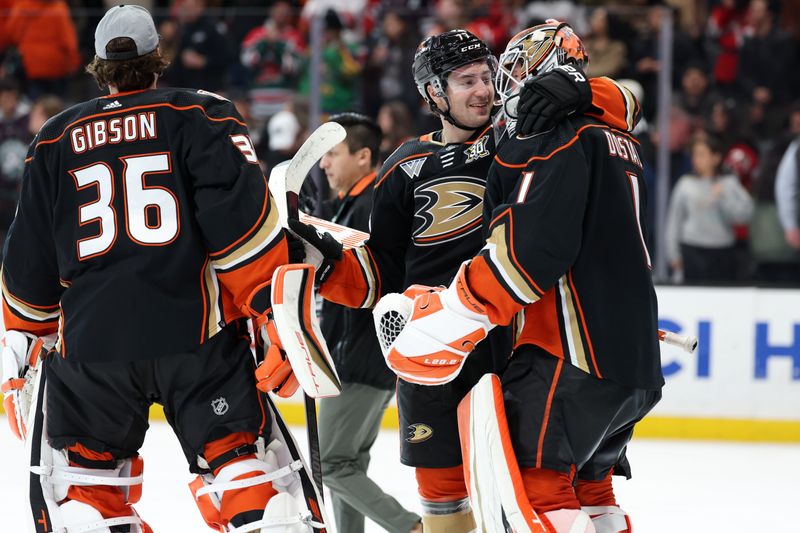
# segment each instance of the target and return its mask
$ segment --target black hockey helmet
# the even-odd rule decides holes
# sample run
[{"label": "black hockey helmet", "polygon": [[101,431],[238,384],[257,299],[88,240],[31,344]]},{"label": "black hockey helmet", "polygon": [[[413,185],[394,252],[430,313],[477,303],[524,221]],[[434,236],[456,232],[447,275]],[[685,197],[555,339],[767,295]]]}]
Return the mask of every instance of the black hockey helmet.
[{"label": "black hockey helmet", "polygon": [[490,66],[493,76],[496,71],[497,61],[485,42],[467,30],[457,29],[428,37],[422,41],[415,54],[412,70],[414,78],[418,91],[429,106],[433,113],[441,116],[456,126],[463,129],[474,129],[464,127],[456,122],[447,110],[441,110],[433,101],[427,91],[428,84],[432,87],[436,96],[446,98],[447,77],[450,72],[463,66],[480,61],[485,61]]}]

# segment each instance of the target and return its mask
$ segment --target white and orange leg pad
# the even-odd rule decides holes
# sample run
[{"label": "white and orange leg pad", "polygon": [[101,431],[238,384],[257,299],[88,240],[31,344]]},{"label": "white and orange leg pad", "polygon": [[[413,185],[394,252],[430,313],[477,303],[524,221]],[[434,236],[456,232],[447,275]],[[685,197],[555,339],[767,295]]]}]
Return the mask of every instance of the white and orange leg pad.
[{"label": "white and orange leg pad", "polygon": [[337,396],[341,390],[341,383],[317,320],[314,287],[314,267],[306,264],[291,264],[278,267],[273,274],[271,289],[272,312],[275,326],[282,349],[286,354],[296,378],[306,395],[312,398],[323,398]]},{"label": "white and orange leg pad", "polygon": [[628,514],[618,506],[584,506],[580,508],[591,517],[596,533],[633,533],[633,528]]},{"label": "white and orange leg pad", "polygon": [[32,513],[35,532],[110,533],[113,526],[128,526],[125,533],[151,533],[150,529],[131,506],[131,516],[104,519],[99,510],[86,503],[73,500],[64,501],[71,486],[119,486],[127,504],[137,503],[141,495],[143,464],[141,457],[116,461],[115,469],[97,469],[70,466],[66,450],[58,450],[51,448],[47,441],[46,420],[46,373],[41,371],[36,374],[34,382],[30,418],[31,423],[25,439],[30,463],[27,492]]},{"label": "white and orange leg pad", "polygon": [[[256,458],[234,462],[222,468],[217,475],[207,474],[197,477],[189,486],[204,519],[209,526],[223,533],[243,533],[253,531],[264,533],[308,533],[325,529],[329,521],[319,493],[310,485],[311,473],[299,453],[297,445],[284,423],[279,412],[270,401],[269,406],[272,422],[271,429],[272,441],[266,446],[263,438],[256,439]],[[224,524],[220,518],[221,504],[225,491],[245,488],[270,482],[277,493],[269,499],[261,519],[235,528]],[[234,479],[250,472],[261,472],[258,476],[241,479]],[[204,468],[208,466],[203,457],[198,457],[198,464]]]},{"label": "white and orange leg pad", "polygon": [[479,533],[505,533],[510,530],[519,533],[550,533],[529,502],[512,445],[507,424],[500,381],[496,375],[488,374],[483,376],[459,404],[458,411],[458,421],[466,483]]},{"label": "white and orange leg pad", "polygon": [[143,477],[143,462],[141,457],[117,461],[116,469],[99,469],[70,466],[66,450],[43,449],[39,467],[31,467],[31,472],[38,475],[49,511],[51,531],[109,533],[114,526],[129,525],[129,533],[141,533],[149,530],[142,520],[131,507],[133,514],[129,516],[112,518],[104,518],[99,510],[87,503],[75,500],[65,500],[70,486],[114,486],[120,488],[127,504],[134,504],[140,500]]}]

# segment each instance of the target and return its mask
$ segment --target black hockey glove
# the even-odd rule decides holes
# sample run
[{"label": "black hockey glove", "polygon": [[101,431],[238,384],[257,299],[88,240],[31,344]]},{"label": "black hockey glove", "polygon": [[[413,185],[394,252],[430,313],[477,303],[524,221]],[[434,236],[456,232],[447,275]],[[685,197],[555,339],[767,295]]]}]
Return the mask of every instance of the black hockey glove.
[{"label": "black hockey glove", "polygon": [[553,128],[567,116],[574,113],[583,113],[590,108],[592,100],[592,92],[587,76],[579,67],[572,65],[562,65],[542,75],[527,80],[521,90],[519,103],[517,111],[518,116],[516,128],[517,133],[523,135],[530,135],[540,133]]},{"label": "black hockey glove", "polygon": [[323,283],[333,271],[334,262],[341,259],[343,247],[331,234],[319,232],[315,227],[293,219],[289,219],[288,223],[290,231],[302,240],[305,254],[304,261],[316,267],[316,283]]},{"label": "black hockey glove", "polygon": [[306,254],[303,240],[290,231],[286,230],[285,233],[287,239],[289,260],[290,263],[304,263]]}]

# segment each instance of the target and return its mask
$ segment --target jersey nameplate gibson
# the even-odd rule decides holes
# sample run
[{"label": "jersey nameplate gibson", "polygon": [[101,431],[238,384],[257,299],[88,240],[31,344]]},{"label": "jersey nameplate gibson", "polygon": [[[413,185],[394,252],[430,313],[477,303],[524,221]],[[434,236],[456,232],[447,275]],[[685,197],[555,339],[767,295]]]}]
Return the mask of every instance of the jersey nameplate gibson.
[{"label": "jersey nameplate gibson", "polygon": [[154,111],[150,111],[87,122],[70,130],[69,136],[73,152],[79,154],[107,144],[116,144],[124,141],[128,142],[142,140],[153,139],[157,137],[156,122],[156,116]]}]

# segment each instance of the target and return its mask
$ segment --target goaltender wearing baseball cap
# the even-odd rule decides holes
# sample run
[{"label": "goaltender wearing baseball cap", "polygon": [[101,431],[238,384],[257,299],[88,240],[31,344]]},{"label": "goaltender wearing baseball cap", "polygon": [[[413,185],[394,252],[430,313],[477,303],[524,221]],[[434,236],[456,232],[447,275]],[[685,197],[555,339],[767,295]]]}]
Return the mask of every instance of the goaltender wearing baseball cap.
[{"label": "goaltender wearing baseball cap", "polygon": [[169,61],[164,58],[159,46],[159,37],[150,13],[144,8],[136,5],[122,5],[110,9],[101,20],[95,31],[95,56],[91,63],[86,67],[86,71],[94,77],[100,87],[114,86],[121,92],[145,89],[153,85],[154,81],[169,66]]}]

